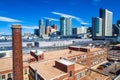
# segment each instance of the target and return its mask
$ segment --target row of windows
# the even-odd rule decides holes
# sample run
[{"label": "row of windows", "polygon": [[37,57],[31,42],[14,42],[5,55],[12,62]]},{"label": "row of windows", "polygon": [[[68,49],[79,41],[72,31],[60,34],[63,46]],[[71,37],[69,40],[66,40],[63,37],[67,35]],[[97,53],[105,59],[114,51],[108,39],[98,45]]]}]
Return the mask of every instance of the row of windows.
[{"label": "row of windows", "polygon": [[85,59],[86,57],[86,55],[82,55],[82,56],[77,57],[77,59]]},{"label": "row of windows", "polygon": [[85,59],[86,57],[86,55],[82,55],[78,57],[76,57],[71,59],[71,61],[75,61],[74,62],[78,60]]},{"label": "row of windows", "polygon": [[102,58],[106,58],[108,56],[106,55],[102,55],[100,56],[95,56],[90,58],[91,61],[98,60]]},{"label": "row of windows", "polygon": [[95,52],[92,54],[97,55],[107,53],[103,50],[101,51]]},{"label": "row of windows", "polygon": [[86,75],[86,71],[82,71],[82,72],[77,74],[76,76],[76,80],[78,80],[82,77]]},{"label": "row of windows", "polygon": [[[9,73],[6,75],[4,74],[0,75],[0,80],[6,80],[6,78],[13,78],[13,73]],[[25,69],[24,72],[24,74],[27,74],[27,69]]]},{"label": "row of windows", "polygon": [[106,58],[102,59],[101,59],[97,61],[93,62],[92,61],[92,65],[94,65],[102,62],[106,60]]},{"label": "row of windows", "polygon": [[2,75],[0,75],[0,80],[5,80],[7,76],[7,78],[12,78],[14,76],[12,75],[14,74],[10,73],[8,74],[6,75],[8,76]]}]

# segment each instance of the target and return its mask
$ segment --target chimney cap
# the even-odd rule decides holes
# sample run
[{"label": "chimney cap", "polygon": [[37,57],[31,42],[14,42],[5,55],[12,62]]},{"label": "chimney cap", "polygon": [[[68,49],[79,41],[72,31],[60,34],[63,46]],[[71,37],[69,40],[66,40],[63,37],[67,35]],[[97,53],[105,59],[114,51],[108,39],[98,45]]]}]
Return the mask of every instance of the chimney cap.
[{"label": "chimney cap", "polygon": [[19,24],[14,24],[13,23],[12,28],[21,28],[21,25]]}]

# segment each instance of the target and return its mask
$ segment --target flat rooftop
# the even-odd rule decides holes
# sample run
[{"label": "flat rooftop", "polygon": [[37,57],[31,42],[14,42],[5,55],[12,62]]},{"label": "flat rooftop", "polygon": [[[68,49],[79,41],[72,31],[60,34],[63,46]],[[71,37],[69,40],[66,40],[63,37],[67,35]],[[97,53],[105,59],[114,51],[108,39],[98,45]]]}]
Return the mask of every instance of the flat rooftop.
[{"label": "flat rooftop", "polygon": [[[63,49],[65,50],[60,50],[52,51],[44,52],[44,60],[38,61],[41,62],[55,60],[53,61],[58,60],[59,60],[60,57],[68,57],[68,58],[76,55],[85,54],[84,52],[76,51],[72,51],[70,54],[69,51],[71,50],[67,49]],[[12,70],[13,66],[12,67],[13,62],[12,61],[12,57],[9,57],[5,58],[0,58],[0,72],[8,70]],[[31,58],[35,58],[29,54],[24,54],[23,57],[23,65],[25,66],[29,66],[29,64],[27,61]],[[80,66],[77,68],[81,67],[83,66]],[[32,64],[34,63],[29,63],[31,64]]]},{"label": "flat rooftop", "polygon": [[[65,75],[69,74],[55,67],[55,60],[49,60],[47,61],[38,62],[30,64],[30,67],[35,70],[37,70],[38,74],[42,75],[40,76],[42,77],[46,80],[54,79],[55,78]],[[86,67],[82,65],[75,63],[74,62],[75,66],[75,70],[79,70],[77,69],[81,70],[79,69],[85,69]],[[64,64],[70,65],[73,63],[69,62],[66,62],[66,60],[59,60],[58,58],[58,61],[63,63]]]},{"label": "flat rooftop", "polygon": [[[13,67],[12,63],[13,65],[12,57],[9,57],[5,58],[0,58],[0,73],[5,71],[8,70],[12,70]],[[28,59],[33,58],[32,56],[28,54],[24,54],[23,57],[23,67],[29,66],[29,63],[27,61]]]},{"label": "flat rooftop", "polygon": [[71,54],[69,49],[63,49],[65,50],[60,50],[52,51],[44,52],[44,60],[57,59],[59,59],[61,57],[69,58],[70,57],[80,55],[84,55],[85,53],[86,52],[76,51],[72,51]]}]

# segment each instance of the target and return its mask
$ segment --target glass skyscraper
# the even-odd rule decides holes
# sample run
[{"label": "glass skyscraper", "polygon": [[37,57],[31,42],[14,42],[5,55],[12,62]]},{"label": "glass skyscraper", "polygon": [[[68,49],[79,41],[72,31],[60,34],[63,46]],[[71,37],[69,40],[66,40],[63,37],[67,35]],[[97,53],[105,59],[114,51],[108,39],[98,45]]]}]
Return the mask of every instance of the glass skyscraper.
[{"label": "glass skyscraper", "polygon": [[51,26],[51,20],[50,19],[46,19],[46,27]]},{"label": "glass skyscraper", "polygon": [[113,13],[112,12],[107,10],[108,9],[104,9],[100,8],[100,18],[102,18],[103,22],[102,20],[103,33],[104,36],[112,36],[112,19]]},{"label": "glass skyscraper", "polygon": [[72,18],[71,17],[67,17],[61,16],[60,19],[60,29],[61,35],[65,36],[72,35]]},{"label": "glass skyscraper", "polygon": [[44,21],[45,20],[41,19],[39,21],[39,36],[41,36],[45,34],[45,32]]},{"label": "glass skyscraper", "polygon": [[92,26],[93,30],[92,28],[93,32],[93,35],[92,33],[93,37],[97,37],[95,36],[99,37],[97,36],[103,36],[102,32],[103,33],[102,23],[102,19],[98,17],[93,17],[92,20]]}]

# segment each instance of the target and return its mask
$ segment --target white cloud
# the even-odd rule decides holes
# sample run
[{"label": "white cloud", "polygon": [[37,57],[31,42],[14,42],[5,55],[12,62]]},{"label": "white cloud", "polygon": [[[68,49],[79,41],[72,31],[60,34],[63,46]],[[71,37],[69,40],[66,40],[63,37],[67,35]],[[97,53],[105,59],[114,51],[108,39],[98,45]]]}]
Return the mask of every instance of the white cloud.
[{"label": "white cloud", "polygon": [[7,22],[22,22],[22,21],[10,18],[6,17],[0,16],[0,21]]},{"label": "white cloud", "polygon": [[38,26],[22,26],[23,29],[38,29]]},{"label": "white cloud", "polygon": [[58,21],[60,20],[53,18],[45,17],[43,18],[48,19],[54,21]]},{"label": "white cloud", "polygon": [[88,25],[90,23],[84,22],[81,18],[71,15],[62,13],[56,12],[50,12],[53,14],[62,16],[66,17],[70,17],[78,21],[79,23],[80,21],[80,24]]}]

